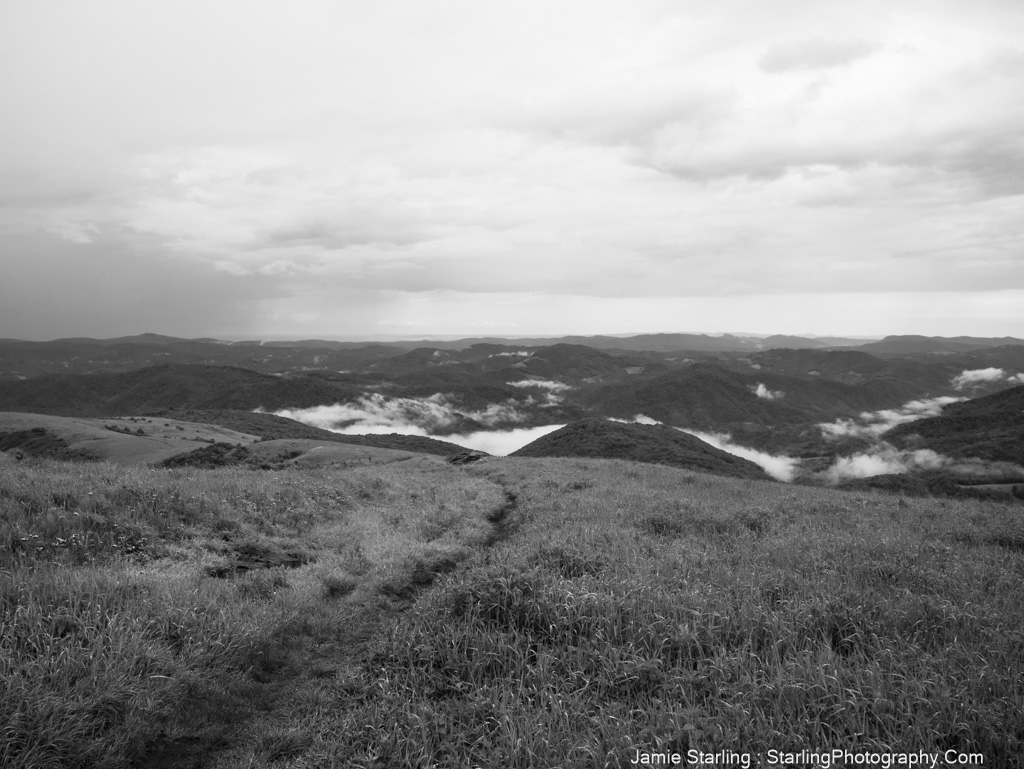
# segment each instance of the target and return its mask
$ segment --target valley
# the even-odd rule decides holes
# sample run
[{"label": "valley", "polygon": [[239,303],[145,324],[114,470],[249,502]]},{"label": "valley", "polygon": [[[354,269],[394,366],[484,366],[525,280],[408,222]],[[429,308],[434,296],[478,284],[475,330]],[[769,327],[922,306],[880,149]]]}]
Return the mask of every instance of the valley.
[{"label": "valley", "polygon": [[[830,484],[874,475],[942,470],[952,478],[1014,482],[1024,471],[1024,428],[1014,393],[1024,392],[1024,341],[1012,339],[889,337],[879,342],[782,337],[753,337],[662,334],[631,337],[574,337],[563,340],[450,340],[442,342],[342,343],[312,340],[290,344],[177,339],[149,334],[112,340],[62,340],[36,343],[0,340],[0,410],[98,419],[131,416],[222,424],[242,431],[256,419],[286,418],[291,425],[288,436],[377,445],[386,448],[449,452],[469,449],[507,455],[563,426],[594,418],[667,425],[700,437],[787,482]],[[17,374],[45,361],[66,373]],[[128,370],[107,370],[112,359]],[[268,438],[265,425],[255,433]]]}]

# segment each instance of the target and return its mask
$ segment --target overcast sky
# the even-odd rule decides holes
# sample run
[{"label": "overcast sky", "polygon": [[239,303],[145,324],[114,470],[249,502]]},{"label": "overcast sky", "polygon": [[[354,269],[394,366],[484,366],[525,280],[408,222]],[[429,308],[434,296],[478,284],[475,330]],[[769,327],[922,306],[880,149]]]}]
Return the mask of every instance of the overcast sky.
[{"label": "overcast sky", "polygon": [[902,333],[1024,336],[1024,3],[1019,0],[622,0],[535,0],[113,1],[0,0],[0,337],[112,336],[150,331],[175,335],[324,337],[728,331],[870,335]]}]

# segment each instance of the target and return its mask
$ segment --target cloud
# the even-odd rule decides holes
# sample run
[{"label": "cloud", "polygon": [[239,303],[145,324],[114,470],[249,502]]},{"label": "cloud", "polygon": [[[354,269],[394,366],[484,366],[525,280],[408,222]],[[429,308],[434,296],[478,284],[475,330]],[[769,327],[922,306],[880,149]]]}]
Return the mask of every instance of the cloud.
[{"label": "cloud", "polygon": [[990,367],[985,369],[965,370],[951,379],[951,384],[955,389],[962,390],[968,387],[975,387],[985,383],[997,382],[1004,379],[1010,383],[1024,383],[1024,373],[1019,373],[1015,375],[1009,375],[1001,368]]},{"label": "cloud", "polygon": [[943,396],[938,398],[922,399],[907,402],[897,409],[886,409],[874,412],[862,412],[857,420],[841,419],[831,423],[819,423],[818,426],[824,438],[835,439],[846,437],[876,438],[896,425],[940,415],[944,406],[966,399],[949,396]]},{"label": "cloud", "polygon": [[[673,427],[679,431],[691,435],[725,452],[751,461],[758,465],[774,478],[781,481],[790,482],[794,479],[800,463],[798,459],[765,453],[752,448],[741,446],[732,442],[731,435],[723,433],[713,433],[698,431],[687,428]],[[607,420],[622,423],[633,423],[653,425],[664,424],[659,421],[638,413],[632,420],[608,417]]]},{"label": "cloud", "polygon": [[610,421],[628,424],[632,424],[659,425],[664,423],[642,414],[637,414],[630,420],[611,417],[606,417]]},{"label": "cloud", "polygon": [[833,483],[849,479],[868,477],[885,474],[902,474],[914,469],[937,469],[943,466],[943,458],[935,452],[930,450],[902,451],[884,442],[874,447],[868,452],[837,458],[834,464],[825,473],[828,480]]},{"label": "cloud", "polygon": [[732,442],[731,435],[724,433],[711,433],[681,428],[674,428],[680,431],[692,435],[721,450],[731,454],[751,461],[760,466],[764,471],[777,480],[790,483],[794,478],[800,466],[800,460],[782,455],[773,455],[752,448],[739,445]]},{"label": "cloud", "polygon": [[387,398],[379,394],[371,394],[347,404],[337,404],[304,409],[283,409],[274,413],[297,421],[344,435],[400,434],[432,437],[496,456],[504,456],[565,425],[559,425],[478,431],[467,433],[452,433],[447,430],[465,418],[490,426],[503,425],[520,421],[525,417],[512,401],[491,405],[482,410],[465,410],[456,406],[451,396],[438,394],[425,398]]},{"label": "cloud", "polygon": [[[604,324],[611,331],[714,328],[751,294],[792,316],[842,319],[820,333],[876,333],[863,326],[889,324],[881,333],[944,333],[913,324],[963,324],[950,333],[1004,334],[1019,314],[950,317],[936,292],[973,292],[973,306],[1023,286],[1018,257],[1023,243],[1015,197],[1024,190],[1021,40],[1024,18],[1014,2],[916,4],[894,15],[882,0],[859,4],[740,0],[712,5],[663,2],[495,2],[295,3],[285,11],[259,1],[249,10],[188,0],[154,9],[119,0],[67,5],[57,24],[43,3],[0,4],[0,69],[19,76],[0,79],[0,230],[30,243],[13,253],[36,283],[47,283],[54,253],[67,244],[100,245],[106,232],[145,237],[193,279],[175,286],[182,308],[221,304],[216,321],[266,326],[262,333],[327,335],[340,329],[387,333],[423,317],[463,333],[475,319],[499,313],[503,330],[560,334],[551,324]],[[70,335],[102,310],[122,334],[171,322],[143,301],[127,307],[108,300],[63,304],[40,289],[24,300]],[[889,303],[896,313],[816,311],[819,296],[861,293]],[[86,260],[95,274],[113,275],[122,265],[98,246]],[[925,317],[896,293],[915,293],[937,316]],[[200,276],[214,266],[221,291],[206,292]],[[617,312],[633,298],[641,312]],[[562,309],[564,297],[583,311]]]},{"label": "cloud", "polygon": [[763,72],[776,73],[809,70],[818,70],[846,66],[877,51],[880,46],[861,40],[849,39],[845,40],[814,38],[772,45],[759,60],[759,67]]},{"label": "cloud", "polygon": [[572,389],[570,385],[554,380],[530,379],[513,382],[508,382],[507,385],[519,388],[529,388],[536,387],[548,390],[552,392],[563,392]]},{"label": "cloud", "polygon": [[203,259],[182,257],[151,236],[139,232],[102,227],[88,231],[91,240],[76,240],[48,231],[22,235],[0,231],[3,277],[0,283],[0,326],[5,337],[33,339],[51,339],[70,336],[111,337],[148,331],[191,337],[251,333],[253,319],[268,314],[267,308],[288,295],[288,287],[263,276],[251,275],[237,278],[221,273]]},{"label": "cloud", "polygon": [[1013,475],[1024,475],[1024,468],[1008,462],[992,462],[976,458],[958,459],[947,457],[928,449],[910,450],[900,450],[885,442],[880,442],[867,452],[837,458],[835,462],[824,474],[829,482],[836,483],[844,480],[868,477],[885,474],[901,474],[921,470],[942,470],[962,477],[990,477],[994,474]]},{"label": "cloud", "polygon": [[446,435],[441,439],[475,450],[482,451],[495,456],[506,456],[547,434],[559,429],[565,425],[557,424],[528,428],[521,428],[499,431],[481,431],[465,434],[454,434]]},{"label": "cloud", "polygon": [[544,391],[544,405],[553,406],[561,403],[563,399],[560,394],[573,389],[571,386],[554,380],[529,379],[513,382],[508,382],[507,385],[522,389],[539,389]]},{"label": "cloud", "polygon": [[756,387],[752,390],[758,398],[769,400],[774,400],[783,398],[785,394],[783,391],[771,391],[762,383],[758,383]]},{"label": "cloud", "polygon": [[636,414],[633,420],[636,423],[650,425],[655,425],[662,424],[661,422],[652,418],[646,416],[642,414]]},{"label": "cloud", "polygon": [[452,396],[440,393],[424,398],[388,398],[378,393],[365,395],[350,403],[326,405],[302,409],[285,409],[273,412],[278,415],[320,428],[343,434],[379,434],[394,433],[416,435],[442,435],[454,425],[466,419],[490,426],[521,422],[526,418],[515,401],[493,404],[482,410],[470,410],[459,407]]}]

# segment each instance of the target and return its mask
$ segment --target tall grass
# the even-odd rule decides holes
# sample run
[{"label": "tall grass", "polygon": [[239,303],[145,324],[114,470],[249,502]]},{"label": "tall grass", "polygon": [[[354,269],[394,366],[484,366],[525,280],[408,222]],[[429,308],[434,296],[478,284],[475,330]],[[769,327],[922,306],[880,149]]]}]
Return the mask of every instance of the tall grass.
[{"label": "tall grass", "polygon": [[353,719],[374,726],[318,758],[361,766],[619,766],[645,752],[811,750],[981,752],[988,766],[1016,766],[1024,744],[1024,620],[1016,590],[1024,568],[1019,545],[1020,507],[972,502],[913,500],[728,480],[610,462],[541,462],[518,460],[488,471],[521,492],[518,535],[477,560],[420,601],[412,616],[397,622],[377,656],[378,683]]},{"label": "tall grass", "polygon": [[[128,766],[159,738],[221,737],[209,767],[628,767],[636,752],[854,750],[982,753],[988,767],[1016,766],[1024,745],[1024,617],[1017,592],[1024,572],[1024,527],[1019,506],[982,501],[918,499],[718,478],[666,468],[600,460],[490,459],[467,468],[395,465],[339,471],[158,471],[53,463],[0,466],[0,623],[0,676],[8,694],[0,703],[0,766]],[[239,569],[279,553],[298,554],[297,568]]]},{"label": "tall grass", "polygon": [[[486,515],[502,503],[500,488],[441,466],[433,470],[359,469],[342,472],[169,471],[41,462],[0,465],[0,684],[0,767],[128,767],[160,736],[171,738],[235,719],[267,705],[273,693],[262,690],[305,637],[341,626],[354,610],[338,611],[337,600],[407,602],[420,584],[451,567],[492,534]],[[247,557],[301,552],[300,569],[237,570]]]}]

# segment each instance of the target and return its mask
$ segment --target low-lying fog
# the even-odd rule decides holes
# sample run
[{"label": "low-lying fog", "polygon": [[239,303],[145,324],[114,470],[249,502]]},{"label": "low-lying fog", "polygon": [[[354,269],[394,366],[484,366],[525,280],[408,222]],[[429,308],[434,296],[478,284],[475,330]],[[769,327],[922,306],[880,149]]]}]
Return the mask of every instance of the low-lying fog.
[{"label": "low-lying fog", "polygon": [[483,410],[469,411],[460,409],[441,393],[427,398],[387,398],[379,394],[371,394],[349,404],[336,404],[305,409],[280,410],[274,413],[315,427],[347,435],[392,434],[423,436],[445,441],[496,456],[505,456],[541,437],[564,426],[559,424],[530,427],[484,430],[461,434],[445,432],[445,428],[467,418],[486,425],[526,420],[513,403],[492,404]]},{"label": "low-lying fog", "polygon": [[[510,400],[475,410],[463,408],[450,396],[438,393],[426,398],[390,398],[375,392],[350,403],[277,411],[278,415],[340,434],[356,435],[393,433],[434,438],[502,457],[565,425],[553,424],[536,427],[514,427],[509,425],[530,421],[537,411],[527,414],[522,407],[541,408],[556,404],[564,384],[532,381],[512,384],[540,388],[541,398],[530,397],[527,402]],[[826,441],[854,435],[874,442],[868,450],[850,456],[838,456],[829,469],[812,474],[825,482],[837,483],[847,479],[908,472],[921,469],[943,469],[963,477],[995,471],[1024,472],[1021,468],[1000,463],[953,459],[928,450],[901,450],[882,440],[882,434],[893,426],[940,414],[945,406],[964,398],[947,397],[913,400],[897,408],[863,413],[856,419],[842,419],[817,425]],[[771,454],[733,442],[731,435],[674,427],[731,454],[753,461],[778,481],[790,482],[810,472],[802,469],[800,458]],[[959,378],[966,382],[1005,377],[1005,372],[996,369],[964,372]],[[452,428],[469,420],[492,428],[468,433],[450,433]],[[639,413],[630,421],[645,424],[661,424],[657,421]],[[762,397],[781,395],[767,392]]]}]

